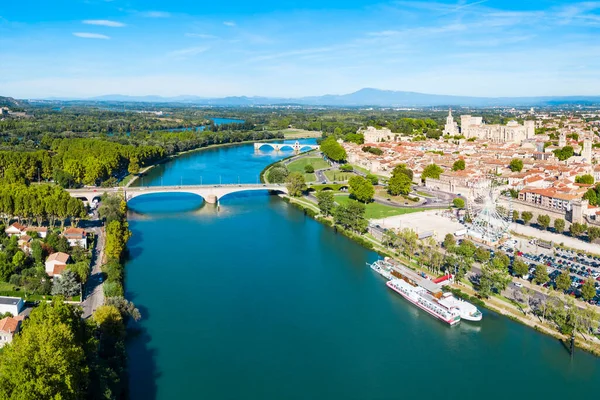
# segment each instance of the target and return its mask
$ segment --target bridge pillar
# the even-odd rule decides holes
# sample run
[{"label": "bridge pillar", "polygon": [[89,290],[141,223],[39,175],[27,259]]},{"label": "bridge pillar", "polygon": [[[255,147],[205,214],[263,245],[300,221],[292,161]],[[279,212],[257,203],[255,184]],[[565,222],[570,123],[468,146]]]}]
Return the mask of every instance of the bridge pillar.
[{"label": "bridge pillar", "polygon": [[204,198],[206,202],[212,204],[216,204],[218,201],[218,197],[215,195],[206,195]]}]

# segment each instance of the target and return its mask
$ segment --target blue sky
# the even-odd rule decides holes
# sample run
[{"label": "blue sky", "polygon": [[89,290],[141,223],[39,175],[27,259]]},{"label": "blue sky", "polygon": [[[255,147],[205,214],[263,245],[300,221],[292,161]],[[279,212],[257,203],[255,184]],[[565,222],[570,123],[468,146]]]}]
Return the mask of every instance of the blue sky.
[{"label": "blue sky", "polygon": [[217,96],[246,95],[291,97],[327,94],[345,94],[365,87],[442,94],[485,96],[574,95],[600,95],[600,2],[521,0],[398,1],[386,2],[307,0],[302,2],[280,1],[213,1],[101,0],[35,1],[6,1],[0,8],[0,94],[22,98],[65,97],[85,97],[108,94],[177,96],[182,95]]}]

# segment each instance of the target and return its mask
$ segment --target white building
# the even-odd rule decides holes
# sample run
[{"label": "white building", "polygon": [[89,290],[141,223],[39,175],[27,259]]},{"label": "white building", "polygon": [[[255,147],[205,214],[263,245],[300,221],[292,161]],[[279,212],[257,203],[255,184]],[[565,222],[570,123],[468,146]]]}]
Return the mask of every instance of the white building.
[{"label": "white building", "polygon": [[7,344],[12,342],[15,334],[19,332],[23,318],[22,316],[20,317],[7,317],[0,320],[0,348]]},{"label": "white building", "polygon": [[444,135],[449,135],[454,136],[459,134],[459,129],[458,124],[454,121],[450,108],[449,112],[443,132]]},{"label": "white building", "polygon": [[15,222],[5,229],[5,233],[9,236],[21,236],[26,234],[26,227],[23,225],[17,222]]},{"label": "white building", "polygon": [[12,297],[0,296],[0,314],[4,314],[10,312],[13,316],[17,316],[23,308],[24,304],[23,299],[18,297]]},{"label": "white building", "polygon": [[70,258],[68,254],[60,252],[56,252],[49,255],[45,263],[45,270],[48,275],[52,277],[60,275],[65,268]]},{"label": "white building", "polygon": [[74,247],[75,246],[79,246],[87,250],[87,236],[85,230],[80,228],[68,228],[63,232],[62,236],[66,238],[70,246]]},{"label": "white building", "polygon": [[498,143],[520,143],[528,139],[533,139],[535,136],[535,121],[528,120],[522,125],[515,121],[511,121],[506,125],[489,125],[484,123],[482,117],[474,117],[470,115],[461,115],[461,134],[468,138],[473,138],[492,141]]},{"label": "white building", "polygon": [[370,126],[365,130],[359,130],[358,133],[362,133],[364,136],[364,143],[373,143],[395,141],[395,134],[390,131],[392,130],[385,128],[379,129],[379,130],[374,127]]}]

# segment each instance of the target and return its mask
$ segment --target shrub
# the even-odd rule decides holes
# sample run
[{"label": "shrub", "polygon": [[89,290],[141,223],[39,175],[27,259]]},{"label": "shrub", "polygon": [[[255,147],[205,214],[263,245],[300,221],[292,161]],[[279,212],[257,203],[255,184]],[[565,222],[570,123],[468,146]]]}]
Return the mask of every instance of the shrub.
[{"label": "shrub", "polygon": [[123,287],[120,282],[105,282],[103,285],[103,289],[105,297],[122,297],[124,296],[124,292]]},{"label": "shrub", "polygon": [[314,171],[315,171],[313,166],[309,164],[307,165],[305,165],[304,170],[307,173],[314,173]]}]

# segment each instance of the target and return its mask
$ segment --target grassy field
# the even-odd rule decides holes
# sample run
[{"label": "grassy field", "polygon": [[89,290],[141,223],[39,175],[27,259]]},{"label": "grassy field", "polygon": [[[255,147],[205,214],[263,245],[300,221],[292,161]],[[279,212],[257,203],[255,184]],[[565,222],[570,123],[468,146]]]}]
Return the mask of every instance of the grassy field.
[{"label": "grassy field", "polygon": [[355,174],[347,172],[342,172],[338,170],[330,170],[324,172],[329,181],[345,181],[349,179],[350,177],[355,175]]},{"label": "grassy field", "polygon": [[306,182],[316,182],[316,175],[313,173],[303,173],[305,181]]},{"label": "grassy field", "polygon": [[299,172],[304,173],[304,169],[306,165],[312,165],[315,170],[321,169],[329,167],[329,165],[326,161],[321,158],[315,157],[308,157],[306,158],[302,158],[298,160],[294,161],[287,165],[288,170],[291,172]]},{"label": "grassy field", "polygon": [[377,189],[376,187],[376,190],[375,197],[383,199],[389,199],[393,201],[401,204],[408,203],[408,205],[412,205],[416,203],[415,202],[407,198],[411,196],[406,196],[406,197],[401,195],[397,196],[393,196],[388,193],[386,189]]},{"label": "grassy field", "polygon": [[286,139],[311,138],[320,138],[323,134],[319,131],[311,131],[307,130],[290,128],[291,129],[287,129],[280,131],[285,134],[284,135],[285,140]]},{"label": "grassy field", "polygon": [[[425,208],[398,208],[380,204],[376,203],[370,203],[366,205],[365,217],[368,219],[380,219],[393,216],[425,211]],[[349,196],[345,195],[335,195],[335,201],[340,205],[347,204],[350,200]]]},{"label": "grassy field", "polygon": [[432,197],[431,194],[424,192],[420,191],[416,191],[417,194],[424,197],[428,197],[430,198]]}]

